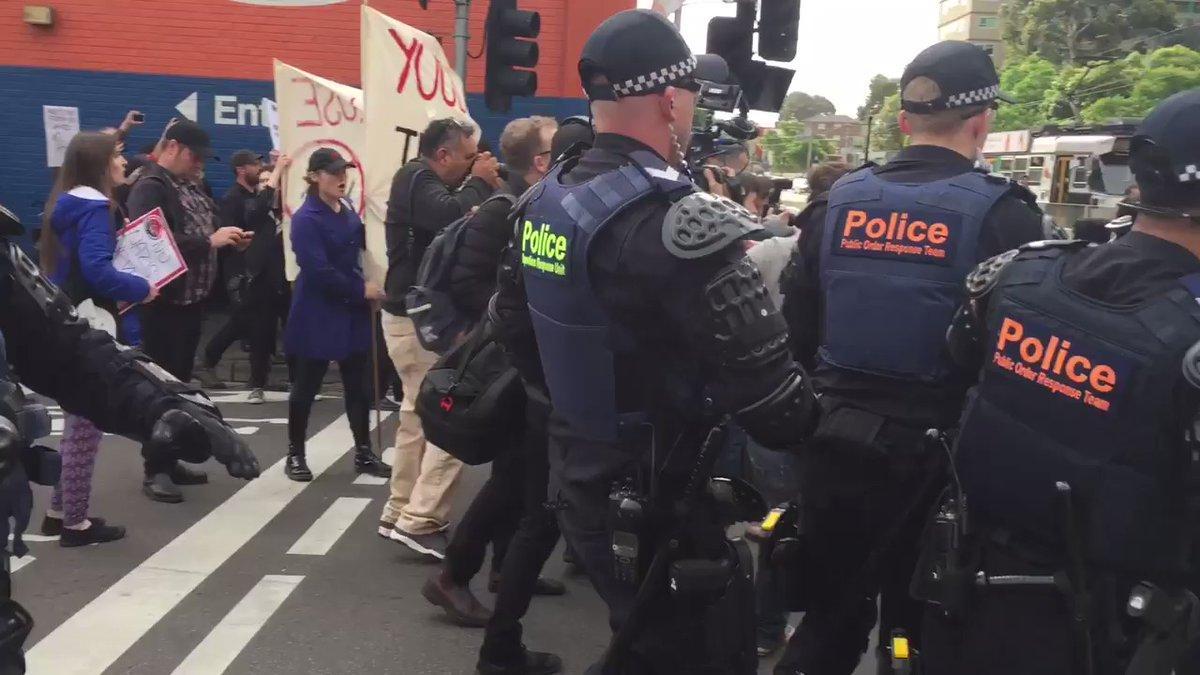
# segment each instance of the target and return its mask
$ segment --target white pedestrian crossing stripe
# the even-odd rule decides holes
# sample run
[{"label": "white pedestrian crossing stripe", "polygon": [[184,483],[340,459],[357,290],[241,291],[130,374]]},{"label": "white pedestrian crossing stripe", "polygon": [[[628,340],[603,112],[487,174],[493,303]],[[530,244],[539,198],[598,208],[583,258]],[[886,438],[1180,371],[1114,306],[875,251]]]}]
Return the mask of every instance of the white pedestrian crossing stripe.
[{"label": "white pedestrian crossing stripe", "polygon": [[305,577],[292,575],[267,575],[262,578],[202,641],[174,671],[171,675],[221,675]]},{"label": "white pedestrian crossing stripe", "polygon": [[370,498],[339,497],[329,507],[296,542],[286,553],[295,555],[326,555],[370,502]]},{"label": "white pedestrian crossing stripe", "polygon": [[[264,469],[262,477],[248,483],[172,541],[156,552],[33,646],[27,654],[28,672],[64,674],[102,673],[207,578],[239,550],[312,483],[297,483],[284,477],[282,460]],[[345,414],[309,440],[308,463],[315,478],[320,476],[354,444]]]}]

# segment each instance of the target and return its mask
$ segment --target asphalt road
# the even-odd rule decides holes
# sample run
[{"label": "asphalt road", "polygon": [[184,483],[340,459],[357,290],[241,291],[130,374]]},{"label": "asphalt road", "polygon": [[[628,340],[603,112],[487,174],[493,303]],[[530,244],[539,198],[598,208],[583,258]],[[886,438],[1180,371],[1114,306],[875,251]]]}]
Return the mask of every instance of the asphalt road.
[{"label": "asphalt road", "polygon": [[[316,480],[306,485],[284,479],[286,395],[268,393],[274,400],[258,407],[244,404],[244,391],[214,395],[232,425],[244,434],[263,462],[265,476],[249,484],[229,478],[214,461],[206,464],[210,484],[185,488],[186,502],[175,505],[152,503],[140,493],[141,463],[134,444],[118,437],[106,436],[96,470],[91,512],[129,528],[124,541],[64,550],[55,540],[32,536],[29,556],[14,563],[14,593],[35,617],[36,626],[27,644],[31,675],[117,674],[160,675],[392,673],[396,674],[472,674],[483,631],[455,627],[419,595],[420,585],[437,567],[417,560],[404,546],[379,538],[374,531],[388,489],[381,479],[374,484],[354,473],[349,453],[351,441],[339,398],[317,401],[310,426],[309,458]],[[583,577],[568,576],[566,596],[536,599],[527,618],[525,641],[531,648],[558,652],[566,662],[566,673],[583,673],[607,643],[608,632],[602,604]],[[486,467],[468,468],[459,488],[455,514],[460,513],[486,476]],[[48,488],[37,488],[31,534],[36,536],[49,496]],[[391,445],[396,418],[383,417],[384,446]],[[545,572],[562,578],[561,555],[554,555]],[[493,602],[481,575],[474,588],[486,605]],[[858,674],[874,673],[874,664],[864,663]]]}]

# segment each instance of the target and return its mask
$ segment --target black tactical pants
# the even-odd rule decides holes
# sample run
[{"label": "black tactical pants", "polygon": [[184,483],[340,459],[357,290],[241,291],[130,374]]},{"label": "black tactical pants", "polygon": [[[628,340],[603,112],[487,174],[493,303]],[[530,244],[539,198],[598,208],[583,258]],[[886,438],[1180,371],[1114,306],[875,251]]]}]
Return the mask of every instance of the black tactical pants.
[{"label": "black tactical pants", "polygon": [[[603,675],[741,675],[754,672],[753,584],[748,577],[734,581],[720,602],[705,604],[687,603],[674,598],[663,583],[642,615],[641,626],[622,671]],[[613,483],[633,474],[640,457],[610,445],[550,435],[551,497],[564,503],[558,517],[563,536],[609,610],[609,624],[616,633],[635,610],[636,588],[616,580],[607,517]],[[689,532],[684,538],[693,546],[712,555],[727,550],[723,527],[713,511],[702,508],[688,517]],[[657,549],[657,541],[642,547],[643,569]],[[587,671],[589,675],[602,675],[598,664]],[[748,653],[750,665],[742,666]]]},{"label": "black tactical pants", "polygon": [[[804,496],[802,517],[808,541],[802,580],[806,612],[775,669],[776,675],[851,675],[867,649],[871,632],[878,619],[880,635],[885,641],[894,629],[904,629],[915,646],[919,646],[923,605],[910,597],[909,588],[924,526],[941,486],[941,458],[926,451],[923,444],[909,436],[903,446],[885,439],[880,443],[887,452],[874,460],[850,458],[842,448],[824,446],[814,441],[807,449],[801,492]],[[863,575],[864,567],[878,548],[874,569]],[[892,538],[890,546],[881,541],[886,537]]]}]

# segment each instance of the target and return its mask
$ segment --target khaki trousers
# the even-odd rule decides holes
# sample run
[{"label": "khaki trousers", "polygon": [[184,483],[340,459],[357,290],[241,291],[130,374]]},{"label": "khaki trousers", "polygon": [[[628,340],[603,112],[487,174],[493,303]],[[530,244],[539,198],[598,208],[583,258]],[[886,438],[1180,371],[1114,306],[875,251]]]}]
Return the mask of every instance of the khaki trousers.
[{"label": "khaki trousers", "polygon": [[414,402],[425,374],[436,361],[437,355],[422,348],[417,338],[413,321],[382,311],[382,328],[387,349],[403,385],[404,395],[400,410],[390,484],[390,494],[381,518],[409,534],[428,534],[445,529],[448,525],[454,489],[463,468],[462,462],[425,440],[419,417],[415,412]]}]

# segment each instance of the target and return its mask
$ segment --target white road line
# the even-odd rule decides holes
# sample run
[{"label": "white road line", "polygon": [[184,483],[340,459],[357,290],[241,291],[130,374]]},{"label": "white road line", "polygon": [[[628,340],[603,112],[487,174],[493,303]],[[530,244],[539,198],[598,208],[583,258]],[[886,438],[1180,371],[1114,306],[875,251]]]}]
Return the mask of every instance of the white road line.
[{"label": "white road line", "polygon": [[30,555],[25,555],[24,557],[18,558],[14,557],[10,558],[11,565],[11,573],[15,573],[36,560],[36,558]]},{"label": "white road line", "polygon": [[[54,536],[45,535],[30,533],[24,533],[22,536],[23,540],[27,542],[45,542],[58,541],[60,537],[56,535]],[[12,541],[14,535],[10,534],[9,537],[9,541]]]},{"label": "white road line", "polygon": [[[103,672],[193,590],[243,546],[310,484],[291,481],[284,476],[282,460],[263,470],[263,475],[245,486],[94,599],[30,649],[26,656],[29,672],[62,675],[92,675]],[[309,440],[307,458],[314,477],[320,476],[354,444],[345,414]]]},{"label": "white road line", "polygon": [[354,479],[353,484],[360,485],[365,485],[380,486],[388,483],[389,479],[385,477],[380,477],[368,474],[360,474]]},{"label": "white road line", "polygon": [[339,497],[328,508],[293,545],[286,553],[295,555],[325,555],[352,524],[370,502],[370,498]]},{"label": "white road line", "polygon": [[304,578],[303,576],[283,575],[267,575],[262,578],[201,642],[174,671],[172,675],[221,675]]},{"label": "white road line", "polygon": [[233,427],[233,430],[240,435],[252,435],[257,432],[261,428],[258,426],[244,426],[240,427]]},{"label": "white road line", "polygon": [[224,421],[227,423],[251,423],[264,424],[287,425],[287,418],[245,418],[223,417]]}]

